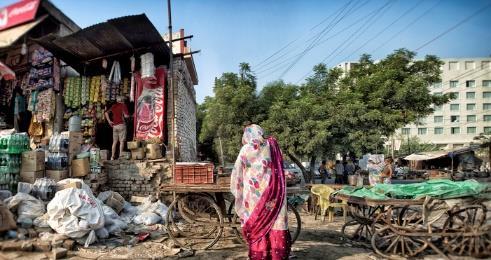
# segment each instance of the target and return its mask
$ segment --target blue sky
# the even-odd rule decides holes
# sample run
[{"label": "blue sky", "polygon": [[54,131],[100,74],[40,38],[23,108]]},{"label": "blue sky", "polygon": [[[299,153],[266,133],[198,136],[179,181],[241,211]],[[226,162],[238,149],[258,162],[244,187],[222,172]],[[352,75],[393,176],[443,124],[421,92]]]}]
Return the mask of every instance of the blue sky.
[{"label": "blue sky", "polygon": [[[187,34],[193,34],[194,38],[189,42],[193,50],[201,50],[200,54],[194,55],[200,83],[196,88],[198,102],[202,102],[205,96],[212,95],[213,80],[224,72],[237,72],[239,62],[249,62],[257,74],[259,88],[268,82],[281,78],[288,82],[301,82],[314,65],[324,60],[329,66],[333,66],[344,60],[355,60],[363,53],[370,53],[376,59],[382,58],[395,49],[404,47],[413,50],[421,46],[479,9],[491,4],[491,0],[471,0],[463,1],[441,0],[356,0],[351,2],[347,0],[326,1],[260,0],[239,1],[235,0],[173,0],[173,24],[175,29],[184,28]],[[126,0],[86,0],[82,1],[52,0],[52,2],[83,28],[115,17],[133,14],[146,13],[159,31],[164,33],[167,29],[167,8],[166,1],[148,0],[144,1]],[[491,55],[491,8],[488,8],[452,31],[419,50],[418,57],[433,53],[443,58],[452,57],[478,57]],[[317,43],[292,66],[295,61],[317,35],[321,35]],[[264,64],[258,64],[263,60],[297,38],[297,40]],[[345,17],[335,24],[330,22],[345,5]],[[0,6],[4,6],[16,1],[8,0],[0,0]],[[323,29],[325,34],[319,34]]]}]

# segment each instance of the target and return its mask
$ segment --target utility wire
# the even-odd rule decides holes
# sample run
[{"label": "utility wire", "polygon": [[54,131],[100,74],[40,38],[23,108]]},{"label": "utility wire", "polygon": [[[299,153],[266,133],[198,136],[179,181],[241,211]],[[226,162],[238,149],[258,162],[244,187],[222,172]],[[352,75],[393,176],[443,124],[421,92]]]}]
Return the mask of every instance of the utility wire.
[{"label": "utility wire", "polygon": [[439,1],[433,5],[420,15],[414,19],[404,27],[396,33],[383,42],[383,43],[372,51],[370,52],[373,53],[374,53],[379,50],[393,40],[397,38],[397,36],[398,36],[405,31],[415,24],[415,23],[428,14],[441,3],[442,3],[443,0],[441,0]]},{"label": "utility wire", "polygon": [[446,34],[452,31],[468,21],[476,16],[488,8],[491,7],[491,3],[490,3],[485,6],[477,10],[473,13],[463,19],[456,24],[452,26],[446,30],[430,40],[423,44],[417,48],[416,47],[416,51],[418,51],[423,48],[442,37]]}]

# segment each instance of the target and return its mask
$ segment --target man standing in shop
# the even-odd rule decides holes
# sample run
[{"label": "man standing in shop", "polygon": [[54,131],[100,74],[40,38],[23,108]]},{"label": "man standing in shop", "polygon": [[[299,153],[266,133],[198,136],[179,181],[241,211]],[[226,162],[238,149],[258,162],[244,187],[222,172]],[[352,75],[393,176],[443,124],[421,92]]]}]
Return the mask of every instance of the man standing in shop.
[{"label": "man standing in shop", "polygon": [[[111,160],[115,160],[116,149],[119,140],[119,155],[120,157],[124,149],[124,144],[126,140],[126,135],[127,131],[125,119],[129,117],[128,109],[124,102],[122,97],[118,96],[116,100],[118,102],[112,105],[110,109],[105,112],[105,117],[109,124],[113,129],[113,136],[112,151]],[[113,114],[112,115],[112,121],[110,118],[109,113]]]}]

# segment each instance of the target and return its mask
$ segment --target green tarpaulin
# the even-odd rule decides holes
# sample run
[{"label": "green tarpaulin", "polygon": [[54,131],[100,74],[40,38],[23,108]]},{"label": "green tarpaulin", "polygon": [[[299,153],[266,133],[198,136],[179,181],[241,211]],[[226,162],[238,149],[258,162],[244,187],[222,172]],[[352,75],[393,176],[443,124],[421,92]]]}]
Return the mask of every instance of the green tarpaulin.
[{"label": "green tarpaulin", "polygon": [[428,196],[440,199],[445,199],[469,196],[474,196],[478,195],[486,190],[488,186],[473,180],[469,180],[456,182],[445,179],[441,179],[437,180],[430,180],[422,183],[402,184],[377,184],[376,186],[369,188],[365,188],[345,187],[337,192],[342,194],[376,200],[382,200],[391,198],[396,199],[419,199]]}]

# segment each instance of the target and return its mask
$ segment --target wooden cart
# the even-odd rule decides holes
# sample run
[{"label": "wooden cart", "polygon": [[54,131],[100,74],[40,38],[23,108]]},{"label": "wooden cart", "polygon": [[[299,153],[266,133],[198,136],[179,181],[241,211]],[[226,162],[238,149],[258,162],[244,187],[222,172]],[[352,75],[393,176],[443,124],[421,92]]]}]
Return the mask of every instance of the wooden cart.
[{"label": "wooden cart", "polygon": [[372,246],[376,253],[384,257],[389,258],[394,255],[405,257],[413,257],[430,248],[446,259],[451,255],[479,257],[491,257],[491,211],[489,199],[477,198],[465,198],[465,203],[457,204],[448,209],[444,209],[437,219],[430,222],[424,223],[424,199],[417,200],[403,199],[374,200],[340,194],[335,194],[334,198],[348,202],[352,220],[345,223],[342,228],[342,234],[351,239],[370,241]]},{"label": "wooden cart", "polygon": [[[174,200],[170,205],[166,218],[167,228],[169,236],[178,246],[196,249],[207,249],[218,243],[224,232],[224,228],[230,228],[235,237],[242,243],[244,243],[241,233],[240,221],[234,211],[234,200],[230,190],[229,184],[174,184],[172,185],[163,185],[159,188],[161,192],[172,192],[174,195]],[[297,239],[301,229],[301,221],[299,213],[294,206],[288,203],[288,223],[293,242]],[[288,195],[303,193],[308,193],[308,190],[299,188],[287,188]]]}]

